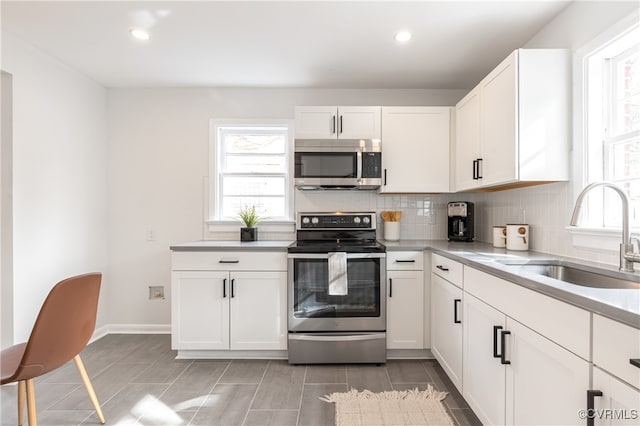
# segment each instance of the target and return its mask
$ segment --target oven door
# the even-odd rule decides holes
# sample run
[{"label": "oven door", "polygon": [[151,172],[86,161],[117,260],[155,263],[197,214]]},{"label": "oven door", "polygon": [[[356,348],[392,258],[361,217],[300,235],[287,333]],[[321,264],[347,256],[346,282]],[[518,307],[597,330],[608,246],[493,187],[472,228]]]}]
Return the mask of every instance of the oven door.
[{"label": "oven door", "polygon": [[328,253],[290,253],[288,257],[288,267],[289,332],[363,331],[386,331],[386,309],[385,286],[386,278],[385,253],[346,253],[347,277],[347,290],[345,295],[331,295],[329,289],[329,276]]}]

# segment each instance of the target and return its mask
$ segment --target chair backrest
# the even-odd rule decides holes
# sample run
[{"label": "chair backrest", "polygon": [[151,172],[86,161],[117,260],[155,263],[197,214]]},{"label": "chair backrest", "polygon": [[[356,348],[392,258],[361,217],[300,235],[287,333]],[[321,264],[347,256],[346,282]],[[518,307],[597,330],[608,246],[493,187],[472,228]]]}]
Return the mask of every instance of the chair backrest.
[{"label": "chair backrest", "polygon": [[18,369],[22,371],[17,375],[27,377],[36,377],[58,368],[79,354],[88,342],[94,331],[96,320],[97,309],[102,273],[91,273],[68,278],[58,283],[52,288],[42,306],[37,318],[26,346],[22,360]]}]

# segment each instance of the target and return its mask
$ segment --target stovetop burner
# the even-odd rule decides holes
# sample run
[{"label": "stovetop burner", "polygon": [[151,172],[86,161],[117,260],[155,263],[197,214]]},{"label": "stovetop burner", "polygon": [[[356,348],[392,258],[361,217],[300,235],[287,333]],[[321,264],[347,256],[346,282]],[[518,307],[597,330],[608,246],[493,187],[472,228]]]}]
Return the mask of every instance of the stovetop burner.
[{"label": "stovetop burner", "polygon": [[365,253],[386,252],[386,247],[376,240],[376,219],[375,212],[335,212],[333,213],[299,213],[297,220],[297,241],[287,249],[291,253],[321,253],[339,251],[354,253]]}]

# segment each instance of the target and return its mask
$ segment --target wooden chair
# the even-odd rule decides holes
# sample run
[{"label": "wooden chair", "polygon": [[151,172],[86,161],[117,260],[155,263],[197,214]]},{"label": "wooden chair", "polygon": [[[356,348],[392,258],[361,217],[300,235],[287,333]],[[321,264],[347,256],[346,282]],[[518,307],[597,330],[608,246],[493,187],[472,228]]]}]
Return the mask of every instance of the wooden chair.
[{"label": "wooden chair", "polygon": [[36,320],[30,336],[27,342],[15,345],[4,350],[0,353],[1,381],[2,385],[18,381],[18,424],[23,425],[24,397],[26,388],[28,419],[29,426],[37,424],[35,403],[34,378],[56,369],[73,359],[101,424],[105,424],[105,420],[96,396],[79,354],[86,345],[94,332],[101,279],[101,273],[92,273],[69,278],[60,282],[53,287],[43,304]]}]

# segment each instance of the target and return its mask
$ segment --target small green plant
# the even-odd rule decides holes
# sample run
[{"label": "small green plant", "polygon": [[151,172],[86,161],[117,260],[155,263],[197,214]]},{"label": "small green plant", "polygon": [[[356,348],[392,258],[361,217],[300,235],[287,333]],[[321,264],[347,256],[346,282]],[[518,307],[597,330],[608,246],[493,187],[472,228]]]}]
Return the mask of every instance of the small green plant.
[{"label": "small green plant", "polygon": [[254,228],[260,220],[260,218],[256,212],[255,206],[245,206],[239,211],[238,215],[247,228]]}]

